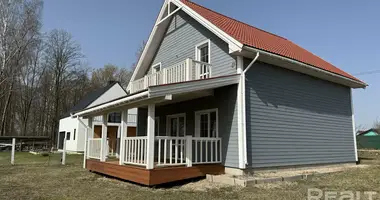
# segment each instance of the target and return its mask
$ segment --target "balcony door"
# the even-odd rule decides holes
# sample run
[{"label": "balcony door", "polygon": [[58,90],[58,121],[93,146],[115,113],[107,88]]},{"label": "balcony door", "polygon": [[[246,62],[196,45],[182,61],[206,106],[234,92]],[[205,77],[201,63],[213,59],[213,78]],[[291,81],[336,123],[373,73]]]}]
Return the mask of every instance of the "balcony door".
[{"label": "balcony door", "polygon": [[195,62],[196,64],[196,76],[200,77],[199,78],[199,79],[203,79],[210,78],[210,70],[209,66],[210,62],[210,55],[211,51],[210,40],[207,40],[203,42],[197,45],[196,44],[195,53],[195,60],[200,62]]}]

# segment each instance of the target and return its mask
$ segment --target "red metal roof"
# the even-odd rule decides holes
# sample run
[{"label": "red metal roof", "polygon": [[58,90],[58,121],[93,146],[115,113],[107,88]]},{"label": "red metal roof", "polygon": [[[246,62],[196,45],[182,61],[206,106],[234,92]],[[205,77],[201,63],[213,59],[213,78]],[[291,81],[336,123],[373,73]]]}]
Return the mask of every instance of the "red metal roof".
[{"label": "red metal roof", "polygon": [[183,3],[210,22],[226,33],[243,44],[252,47],[289,58],[336,74],[361,82],[360,80],[336,67],[317,56],[299,46],[287,39],[265,31],[226,16],[187,0],[182,0]]}]

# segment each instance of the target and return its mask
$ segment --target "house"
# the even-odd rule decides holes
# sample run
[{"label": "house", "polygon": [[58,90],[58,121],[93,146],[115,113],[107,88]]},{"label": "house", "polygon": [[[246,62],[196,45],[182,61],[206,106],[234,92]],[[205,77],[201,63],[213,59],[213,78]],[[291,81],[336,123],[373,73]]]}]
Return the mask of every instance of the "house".
[{"label": "house", "polygon": [[[85,167],[89,170],[146,185],[154,185],[212,174],[226,173],[240,175],[260,169],[344,163],[356,163],[357,157],[351,89],[367,87],[365,83],[284,38],[246,24],[186,0],[166,0],[163,5],[128,86],[129,94],[109,101],[97,106],[90,106],[70,114],[74,117],[85,117],[90,120],[101,114],[105,116],[113,111],[121,112],[121,140],[120,157],[118,161],[108,159],[106,133],[99,139],[94,139],[94,131],[91,125],[87,127],[88,143],[85,155]],[[126,133],[127,109],[138,107],[137,137],[129,137]],[[102,122],[103,133],[107,131],[107,121]]]},{"label": "house", "polygon": [[358,136],[378,136],[380,132],[380,130],[372,128],[370,129],[369,129],[365,131],[358,131],[357,137]]},{"label": "house", "polygon": [[[84,109],[87,107],[95,106],[127,94],[126,92],[118,82],[110,82],[107,86],[90,93],[86,96],[65,115],[59,120],[59,130],[57,140],[57,147],[58,151],[62,151],[64,146],[64,140],[66,137],[66,150],[70,152],[83,152],[85,145],[85,127],[88,126],[88,119],[82,117],[76,118],[72,118],[69,113]],[[110,154],[117,155],[120,135],[119,133],[121,118],[121,114],[117,112],[113,112],[108,114],[108,143]],[[127,124],[129,128],[129,135],[136,135],[137,108],[128,110],[129,120]],[[93,129],[95,133],[95,137],[101,138],[101,128],[103,117],[101,116],[97,116],[93,118]]]}]

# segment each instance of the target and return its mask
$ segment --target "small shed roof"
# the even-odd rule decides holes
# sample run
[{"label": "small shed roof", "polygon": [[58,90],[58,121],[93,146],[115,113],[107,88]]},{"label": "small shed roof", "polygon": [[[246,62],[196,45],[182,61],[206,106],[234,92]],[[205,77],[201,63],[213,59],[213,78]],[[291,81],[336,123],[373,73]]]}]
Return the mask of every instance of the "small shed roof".
[{"label": "small shed roof", "polygon": [[364,135],[370,132],[374,132],[378,134],[380,134],[380,130],[378,129],[373,128],[363,131],[358,131],[358,136],[363,135]]}]

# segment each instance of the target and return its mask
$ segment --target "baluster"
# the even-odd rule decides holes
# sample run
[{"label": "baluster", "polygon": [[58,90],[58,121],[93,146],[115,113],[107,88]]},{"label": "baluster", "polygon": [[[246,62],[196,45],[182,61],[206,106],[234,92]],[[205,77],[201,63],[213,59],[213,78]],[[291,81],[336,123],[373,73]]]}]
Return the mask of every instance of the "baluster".
[{"label": "baluster", "polygon": [[170,164],[172,164],[172,142],[173,142],[171,138],[170,140]]},{"label": "baluster", "polygon": [[178,139],[175,139],[175,164],[177,164],[178,156]]},{"label": "baluster", "polygon": [[213,152],[214,147],[214,142],[216,141],[213,140],[212,139],[210,144],[211,146],[211,162],[214,162],[214,155],[213,157],[214,151]]},{"label": "baluster", "polygon": [[160,165],[161,157],[161,139],[158,139],[158,165]]},{"label": "baluster", "polygon": [[164,164],[168,163],[166,162],[167,158],[167,139],[164,139]]}]

